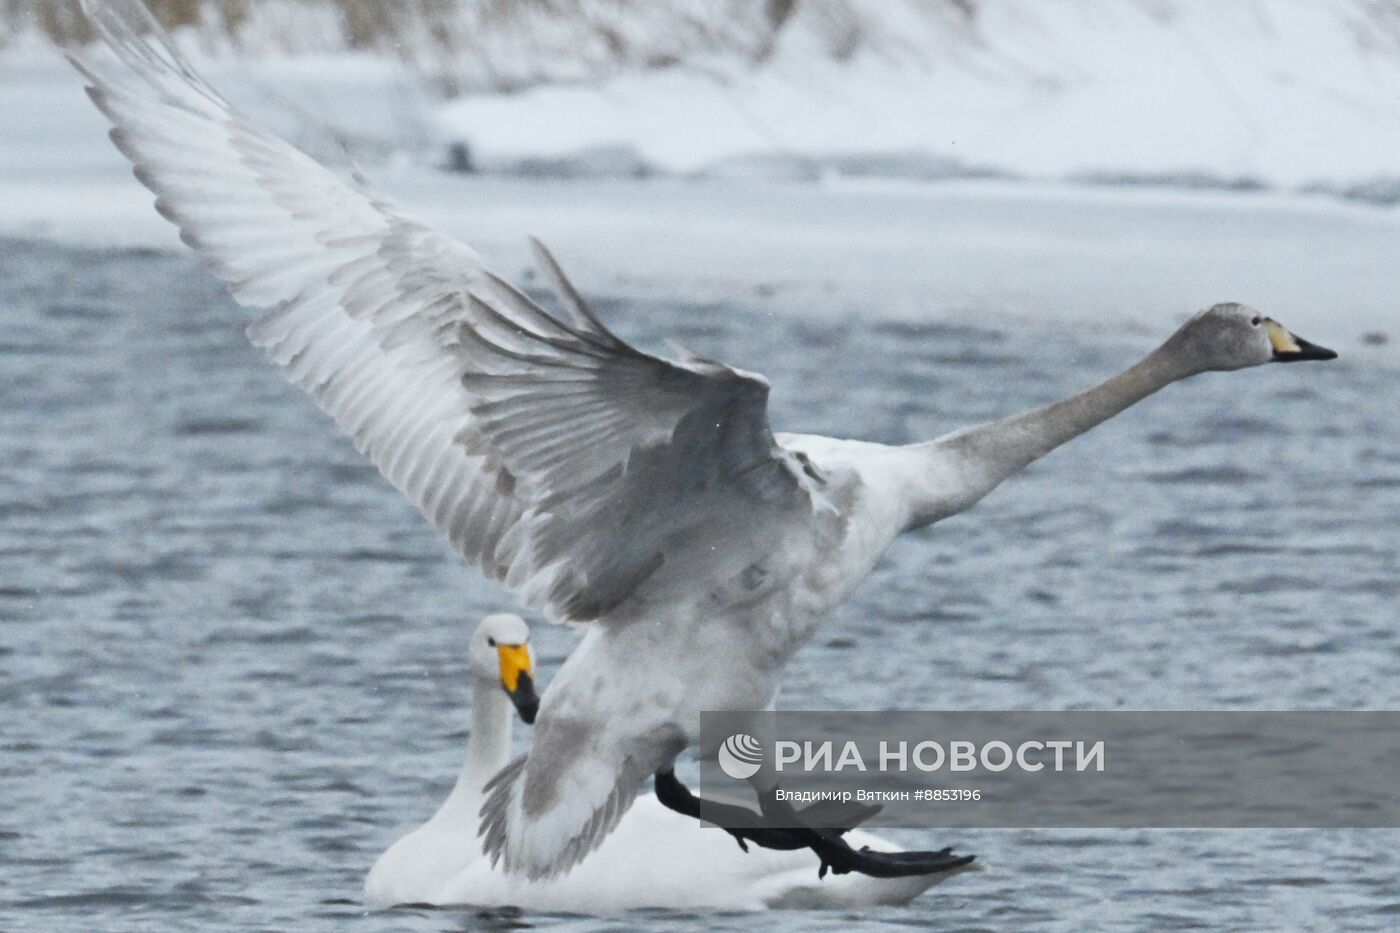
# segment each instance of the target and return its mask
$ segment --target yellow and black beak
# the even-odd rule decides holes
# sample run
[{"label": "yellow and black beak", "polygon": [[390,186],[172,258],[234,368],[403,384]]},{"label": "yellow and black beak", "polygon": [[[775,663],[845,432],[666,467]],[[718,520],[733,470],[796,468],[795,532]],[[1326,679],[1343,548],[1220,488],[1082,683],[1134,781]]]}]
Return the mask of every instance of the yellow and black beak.
[{"label": "yellow and black beak", "polygon": [[1273,320],[1266,320],[1264,324],[1273,347],[1273,360],[1279,362],[1295,362],[1311,360],[1329,360],[1337,358],[1338,354],[1334,351],[1298,337]]},{"label": "yellow and black beak", "polygon": [[533,724],[540,704],[533,681],[533,664],[530,650],[527,644],[497,645],[502,685],[524,723]]}]

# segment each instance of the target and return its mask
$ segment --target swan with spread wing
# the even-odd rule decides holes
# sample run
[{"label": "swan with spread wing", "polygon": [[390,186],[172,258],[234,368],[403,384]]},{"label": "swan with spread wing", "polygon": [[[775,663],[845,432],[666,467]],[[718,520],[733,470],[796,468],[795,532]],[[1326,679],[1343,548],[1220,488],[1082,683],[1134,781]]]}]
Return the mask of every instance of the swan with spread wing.
[{"label": "swan with spread wing", "polygon": [[[1096,388],[1040,409],[908,446],[772,433],[767,416],[768,384],[759,376],[696,356],[670,361],[640,351],[616,336],[595,316],[543,247],[536,254],[561,310],[549,312],[488,270],[476,252],[412,219],[360,179],[348,183],[243,116],[193,71],[138,0],[83,0],[90,19],[115,56],[75,53],[94,102],[115,124],[111,136],[185,241],[243,304],[267,308],[248,333],[471,563],[552,620],[586,623],[587,632],[543,697],[532,749],[495,776],[483,809],[484,849],[509,871],[534,879],[564,874],[609,835],[651,774],[667,775],[676,755],[695,741],[701,709],[762,709],[772,702],[784,666],[829,611],[847,598],[898,535],[962,511],[1036,459],[1174,381],[1207,371],[1334,356],[1241,304],[1218,305],[1197,315],[1146,358]],[[831,830],[801,836],[834,870],[886,875],[950,870],[967,862],[939,851],[894,862],[846,847]]]},{"label": "swan with spread wing", "polygon": [[[699,821],[671,810],[656,795],[641,795],[605,841],[564,877],[535,880],[508,876],[487,860],[476,832],[484,785],[509,761],[512,742],[512,704],[521,719],[529,724],[538,712],[529,626],[517,615],[495,614],[484,617],[469,642],[468,661],[472,693],[471,722],[464,763],[448,796],[431,818],[394,842],[378,859],[365,880],[364,895],[371,905],[417,904],[494,906],[511,905],[528,909],[608,914],[646,908],[681,910],[757,910],[766,907],[845,908],[906,903],[957,873],[949,871],[905,877],[873,878],[854,874],[824,879],[816,877],[817,860],[807,850],[757,851],[742,859],[726,834],[702,827]],[[845,837],[851,845],[891,849],[893,843],[857,828]]]}]

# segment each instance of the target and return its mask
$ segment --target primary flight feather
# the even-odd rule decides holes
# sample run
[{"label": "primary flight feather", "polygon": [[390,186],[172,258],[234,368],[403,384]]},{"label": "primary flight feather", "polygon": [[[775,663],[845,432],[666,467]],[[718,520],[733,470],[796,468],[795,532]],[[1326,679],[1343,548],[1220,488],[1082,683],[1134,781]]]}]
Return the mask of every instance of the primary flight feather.
[{"label": "primary flight feather", "polygon": [[248,333],[473,565],[555,620],[593,623],[543,698],[531,753],[505,767],[490,786],[481,823],[486,851],[509,871],[536,878],[562,874],[615,828],[645,780],[697,740],[699,710],[763,708],[773,701],[783,666],[827,612],[847,598],[899,534],[964,510],[1035,459],[1174,381],[1205,371],[1332,356],[1243,305],[1221,304],[1196,316],[1146,359],[1094,389],[1044,408],[903,447],[811,436],[773,435],[767,420],[768,385],[763,378],[695,357],[671,362],[630,347],[600,323],[542,246],[537,255],[564,313],[551,313],[488,270],[474,250],[419,223],[357,178],[347,182],[243,116],[194,72],[139,0],[84,0],[83,7],[114,56],[74,53],[93,100],[115,125],[111,136],[185,241],[243,304],[268,309]]}]

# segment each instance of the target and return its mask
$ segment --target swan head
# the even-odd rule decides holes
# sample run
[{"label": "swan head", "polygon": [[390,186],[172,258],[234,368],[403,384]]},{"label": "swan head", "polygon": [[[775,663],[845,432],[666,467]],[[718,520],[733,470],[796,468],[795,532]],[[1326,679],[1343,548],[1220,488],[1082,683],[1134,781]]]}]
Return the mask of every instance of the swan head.
[{"label": "swan head", "polygon": [[1168,345],[1185,357],[1195,371],[1230,371],[1269,363],[1336,359],[1337,353],[1296,336],[1270,317],[1246,305],[1235,303],[1221,303],[1196,314],[1171,338]]},{"label": "swan head", "polygon": [[539,702],[534,683],[533,657],[529,644],[529,627],[525,620],[515,614],[491,614],[482,619],[472,639],[469,651],[470,666],[473,674],[481,680],[499,685],[511,700],[523,720],[528,724],[533,722],[538,711]]}]

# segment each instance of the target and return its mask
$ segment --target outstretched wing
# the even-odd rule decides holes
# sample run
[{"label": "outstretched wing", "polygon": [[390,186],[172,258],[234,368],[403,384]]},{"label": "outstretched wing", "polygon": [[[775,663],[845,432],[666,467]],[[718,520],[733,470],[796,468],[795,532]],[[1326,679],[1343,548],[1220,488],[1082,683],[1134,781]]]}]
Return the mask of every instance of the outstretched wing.
[{"label": "outstretched wing", "polygon": [[[541,246],[537,257],[568,315],[552,315],[487,270],[472,249],[409,218],[359,180],[353,186],[241,115],[192,69],[139,0],[82,0],[85,11],[118,60],[77,52],[72,61],[88,77],[90,97],[114,124],[111,136],[182,237],[242,303],[271,309],[248,329],[250,337],[351,436],[391,483],[404,492],[467,559],[555,619],[588,620],[612,613],[647,586],[658,595],[692,578],[698,567],[714,572],[739,571],[789,519],[810,512],[821,491],[774,441],[766,421],[766,382],[708,360],[672,363],[638,351],[613,335],[591,312]],[[739,542],[726,550],[712,546],[721,535]]]}]

